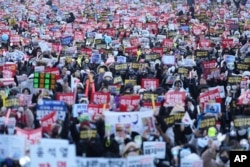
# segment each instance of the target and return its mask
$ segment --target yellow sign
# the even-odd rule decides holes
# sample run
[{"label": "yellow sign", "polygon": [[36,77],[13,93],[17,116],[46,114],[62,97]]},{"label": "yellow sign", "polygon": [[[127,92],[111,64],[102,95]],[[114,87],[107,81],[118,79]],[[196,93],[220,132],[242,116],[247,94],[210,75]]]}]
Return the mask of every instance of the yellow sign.
[{"label": "yellow sign", "polygon": [[88,139],[95,138],[97,134],[97,131],[95,130],[84,130],[80,131],[80,139]]}]

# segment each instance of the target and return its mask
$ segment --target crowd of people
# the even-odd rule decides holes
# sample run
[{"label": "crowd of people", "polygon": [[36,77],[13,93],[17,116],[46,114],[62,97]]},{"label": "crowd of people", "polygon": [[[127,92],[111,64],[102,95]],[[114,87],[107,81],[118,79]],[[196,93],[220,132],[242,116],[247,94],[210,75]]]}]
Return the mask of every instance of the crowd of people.
[{"label": "crowd of people", "polygon": [[[77,157],[93,158],[125,158],[146,155],[154,156],[154,167],[186,167],[188,162],[201,162],[198,167],[230,167],[229,151],[238,150],[249,151],[250,131],[249,127],[250,105],[250,23],[248,0],[219,1],[209,0],[166,1],[142,0],[74,0],[70,1],[58,0],[41,0],[7,1],[0,0],[0,31],[1,43],[0,50],[1,60],[0,83],[1,87],[0,114],[0,134],[5,135],[26,136],[26,140],[32,145],[37,143],[40,139],[32,140],[27,136],[35,131],[41,134],[40,138],[63,139],[75,146]],[[1,153],[2,142],[0,139],[0,165],[9,167],[20,166],[19,160]],[[157,148],[157,144],[164,143],[161,149]],[[149,141],[151,149],[146,150]],[[164,152],[162,156],[158,156],[158,152]],[[31,154],[27,148],[26,155]]]}]

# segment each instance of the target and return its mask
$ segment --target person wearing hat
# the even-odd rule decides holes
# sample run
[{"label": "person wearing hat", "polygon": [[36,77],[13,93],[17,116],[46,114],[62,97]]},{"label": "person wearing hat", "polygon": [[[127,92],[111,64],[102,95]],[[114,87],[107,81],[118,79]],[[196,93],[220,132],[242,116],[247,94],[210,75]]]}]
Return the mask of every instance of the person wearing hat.
[{"label": "person wearing hat", "polygon": [[122,152],[122,157],[125,158],[131,156],[137,156],[142,154],[140,147],[139,145],[134,142],[130,141],[132,142],[127,143],[124,148]]}]

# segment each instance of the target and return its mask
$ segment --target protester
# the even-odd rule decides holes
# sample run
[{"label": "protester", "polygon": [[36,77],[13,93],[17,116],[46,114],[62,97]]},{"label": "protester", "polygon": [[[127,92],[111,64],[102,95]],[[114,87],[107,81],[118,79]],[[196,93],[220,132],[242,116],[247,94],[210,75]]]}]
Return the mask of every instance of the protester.
[{"label": "protester", "polygon": [[[120,167],[138,165],[164,167],[183,167],[197,165],[201,167],[226,167],[230,165],[229,153],[234,150],[249,151],[250,93],[250,68],[249,31],[250,23],[249,12],[250,4],[248,0],[208,1],[150,1],[146,0],[134,1],[125,0],[117,1],[104,0],[100,1],[64,1],[60,0],[38,1],[21,1],[9,2],[0,0],[1,7],[0,34],[0,97],[0,160],[1,166],[13,167],[24,166],[28,163],[33,167],[46,165],[43,158],[55,156],[48,162],[52,166],[61,164],[64,159],[70,166],[74,163],[90,166],[115,163],[115,157]],[[67,150],[72,153],[58,160],[51,147],[65,146],[66,148],[60,148],[60,152]],[[49,148],[48,153],[40,154],[43,149]],[[24,144],[15,145],[19,142]]]}]

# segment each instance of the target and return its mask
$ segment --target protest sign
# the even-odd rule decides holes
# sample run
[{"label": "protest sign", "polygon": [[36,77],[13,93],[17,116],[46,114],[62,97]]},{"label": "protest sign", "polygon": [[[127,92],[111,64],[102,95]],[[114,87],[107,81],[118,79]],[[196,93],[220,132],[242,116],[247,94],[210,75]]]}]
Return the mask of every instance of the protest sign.
[{"label": "protest sign", "polygon": [[207,116],[203,118],[199,121],[198,126],[199,129],[203,129],[204,130],[210,127],[215,127],[216,125],[216,118],[212,116]]},{"label": "protest sign", "polygon": [[138,95],[123,95],[125,96],[120,96],[119,106],[119,110],[124,112],[132,110],[137,111],[139,106],[140,98],[140,96]]},{"label": "protest sign", "polygon": [[33,84],[34,88],[40,88],[51,89],[55,89],[56,81],[56,76],[55,74],[45,73],[40,73],[36,72],[34,73]]},{"label": "protest sign", "polygon": [[100,92],[95,92],[92,97],[91,102],[91,103],[98,104],[109,104],[110,100],[110,93]]},{"label": "protest sign", "polygon": [[166,144],[165,142],[151,141],[145,141],[147,142],[143,142],[143,154],[146,155],[151,155],[155,157],[156,158],[163,159],[165,158],[166,150]]},{"label": "protest sign", "polygon": [[146,167],[152,167],[156,166],[154,164],[154,156],[150,155],[141,155],[139,156],[128,156],[127,159],[127,167],[141,166]]},{"label": "protest sign", "polygon": [[32,167],[50,166],[61,167],[75,166],[75,146],[73,145],[69,145],[68,143],[64,143],[64,142],[60,144],[58,142],[56,143],[51,139],[44,142],[41,139],[41,143],[36,145],[32,145],[30,148],[30,158],[32,159],[31,164]]},{"label": "protest sign", "polygon": [[210,113],[215,115],[216,117],[221,111],[221,104],[219,103],[205,103],[205,113]]},{"label": "protest sign", "polygon": [[250,126],[250,117],[249,116],[239,115],[240,116],[235,116],[233,119],[234,127],[239,129],[244,128],[246,128]]},{"label": "protest sign", "polygon": [[88,104],[74,104],[73,107],[73,117],[76,118],[85,113],[88,113]]},{"label": "protest sign", "polygon": [[184,106],[185,104],[185,99],[186,95],[185,92],[175,91],[173,92],[167,92],[165,95],[165,104],[163,105],[168,106],[174,106],[179,105]]},{"label": "protest sign", "polygon": [[153,90],[152,91],[156,89],[159,85],[159,79],[147,79],[143,78],[141,81],[141,87],[149,90]]},{"label": "protest sign", "polygon": [[25,138],[22,136],[4,135],[0,135],[0,159],[10,158],[15,160],[19,160],[21,157],[25,156]]},{"label": "protest sign", "polygon": [[44,132],[51,132],[53,126],[56,122],[56,111],[53,112],[47,115],[40,120],[41,122],[41,126]]},{"label": "protest sign", "polygon": [[64,102],[60,101],[48,100],[39,100],[39,101],[37,105],[37,119],[39,119],[39,120],[50,113],[54,111],[56,111],[57,119],[59,120],[63,120],[65,119],[66,111],[67,113],[67,108]]},{"label": "protest sign", "polygon": [[115,125],[121,123],[127,123],[131,124],[131,131],[133,131],[137,132],[141,134],[143,133],[143,125],[142,118],[147,117],[152,117],[153,115],[153,110],[146,110],[148,111],[134,112],[111,112],[107,111],[103,113],[105,117],[105,123],[110,125],[111,127],[111,133],[115,133]]},{"label": "protest sign", "polygon": [[74,98],[75,94],[73,93],[57,93],[56,96],[56,100],[65,102],[65,103],[69,105],[73,105],[75,103]]},{"label": "protest sign", "polygon": [[33,145],[39,143],[39,141],[42,137],[42,128],[34,129],[26,129],[26,130],[24,129],[16,128],[16,134],[17,136],[21,136],[25,137],[26,141],[29,143],[27,144]]},{"label": "protest sign", "polygon": [[92,158],[80,157],[76,157],[76,167],[91,167],[95,166],[102,167],[126,167],[126,159],[124,158]]}]

